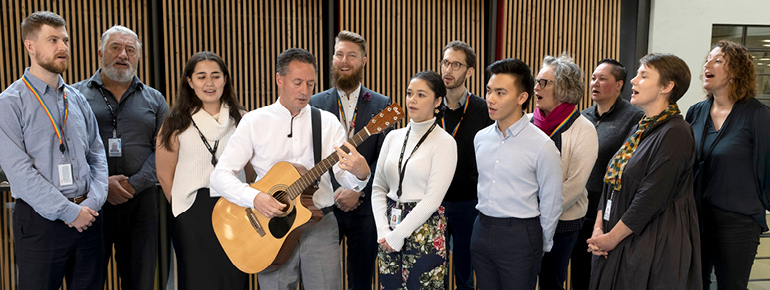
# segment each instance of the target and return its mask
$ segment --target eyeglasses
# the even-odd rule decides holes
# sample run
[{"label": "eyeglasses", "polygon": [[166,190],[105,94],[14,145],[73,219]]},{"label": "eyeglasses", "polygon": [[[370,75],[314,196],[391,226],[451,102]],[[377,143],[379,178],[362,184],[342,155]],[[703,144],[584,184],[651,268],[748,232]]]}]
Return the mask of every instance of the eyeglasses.
[{"label": "eyeglasses", "polygon": [[537,85],[538,83],[543,90],[547,85],[548,83],[552,83],[554,82],[553,80],[543,79],[536,79],[535,82]]},{"label": "eyeglasses", "polygon": [[467,66],[467,65],[456,61],[454,62],[450,62],[446,60],[441,60],[440,63],[443,68],[449,67],[451,64],[452,69],[456,71],[460,69],[463,66]]}]

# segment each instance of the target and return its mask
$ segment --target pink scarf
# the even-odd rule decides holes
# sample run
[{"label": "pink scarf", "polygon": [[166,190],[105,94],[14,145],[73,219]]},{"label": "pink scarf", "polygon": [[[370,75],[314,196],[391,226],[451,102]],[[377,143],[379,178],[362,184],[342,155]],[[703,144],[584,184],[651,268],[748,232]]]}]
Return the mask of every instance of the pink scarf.
[{"label": "pink scarf", "polygon": [[576,105],[565,102],[553,109],[546,117],[543,113],[539,108],[536,108],[533,115],[534,125],[541,129],[545,133],[550,136],[559,124],[561,124],[565,119],[569,117],[574,110]]}]

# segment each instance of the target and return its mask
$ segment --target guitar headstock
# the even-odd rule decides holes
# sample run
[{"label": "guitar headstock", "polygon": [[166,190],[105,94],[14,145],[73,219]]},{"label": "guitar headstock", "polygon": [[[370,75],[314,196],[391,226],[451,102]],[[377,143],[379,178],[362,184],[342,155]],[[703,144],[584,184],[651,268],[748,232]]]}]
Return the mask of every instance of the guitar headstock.
[{"label": "guitar headstock", "polygon": [[381,132],[393,125],[405,116],[403,109],[396,103],[394,103],[389,106],[373,117],[369,123],[366,128],[372,136],[373,135]]}]

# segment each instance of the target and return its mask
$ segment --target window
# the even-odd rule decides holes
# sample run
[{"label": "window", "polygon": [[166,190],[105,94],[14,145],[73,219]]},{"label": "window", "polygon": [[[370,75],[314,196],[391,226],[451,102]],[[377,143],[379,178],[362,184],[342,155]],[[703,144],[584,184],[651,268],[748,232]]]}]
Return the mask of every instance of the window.
[{"label": "window", "polygon": [[712,34],[711,45],[716,44],[719,40],[726,39],[746,46],[754,58],[754,62],[756,66],[758,77],[757,81],[758,85],[758,90],[757,99],[766,105],[770,105],[770,26],[729,25],[712,25]]}]

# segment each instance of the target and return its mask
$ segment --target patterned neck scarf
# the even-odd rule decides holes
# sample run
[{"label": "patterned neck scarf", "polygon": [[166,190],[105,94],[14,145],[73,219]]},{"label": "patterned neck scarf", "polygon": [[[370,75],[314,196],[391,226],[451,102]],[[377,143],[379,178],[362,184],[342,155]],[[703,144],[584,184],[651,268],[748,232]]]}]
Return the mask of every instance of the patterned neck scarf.
[{"label": "patterned neck scarf", "polygon": [[662,113],[656,116],[650,117],[645,116],[640,120],[638,128],[624,143],[610,162],[605,176],[604,181],[612,185],[614,190],[620,191],[621,187],[621,176],[628,161],[632,156],[637,148],[642,134],[653,124],[664,120],[672,116],[681,113],[677,104],[670,104]]}]

